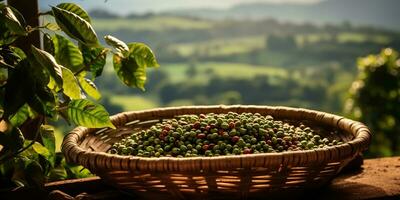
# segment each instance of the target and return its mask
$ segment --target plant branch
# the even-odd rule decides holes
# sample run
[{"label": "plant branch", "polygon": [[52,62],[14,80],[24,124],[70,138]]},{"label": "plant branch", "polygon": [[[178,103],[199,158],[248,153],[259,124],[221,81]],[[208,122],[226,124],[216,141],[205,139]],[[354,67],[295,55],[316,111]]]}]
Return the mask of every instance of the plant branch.
[{"label": "plant branch", "polygon": [[53,11],[49,11],[45,12],[40,12],[39,11],[38,16],[53,15],[52,12]]}]

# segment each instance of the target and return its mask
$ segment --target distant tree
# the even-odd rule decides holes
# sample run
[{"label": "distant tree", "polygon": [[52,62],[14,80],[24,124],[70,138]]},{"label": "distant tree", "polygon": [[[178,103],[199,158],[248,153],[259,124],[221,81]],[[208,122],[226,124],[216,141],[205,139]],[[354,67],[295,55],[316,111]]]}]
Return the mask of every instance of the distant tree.
[{"label": "distant tree", "polygon": [[189,63],[189,64],[186,71],[185,72],[185,73],[188,78],[191,78],[195,77],[198,73],[198,69],[197,71],[196,64],[194,63]]},{"label": "distant tree", "polygon": [[391,42],[391,46],[395,49],[400,49],[400,38],[398,37],[394,37]]},{"label": "distant tree", "polygon": [[236,91],[231,91],[233,90],[225,92],[219,96],[218,104],[219,103],[228,105],[241,104],[242,102],[242,97],[240,93]]},{"label": "distant tree", "polygon": [[293,35],[284,36],[280,36],[276,35],[272,34],[274,35],[269,35],[266,40],[266,48],[271,51],[284,51],[282,52],[291,51],[297,49],[297,46],[296,41]]},{"label": "distant tree", "polygon": [[209,77],[213,77],[217,75],[216,74],[214,68],[211,67],[207,68],[204,72],[205,76]]},{"label": "distant tree", "polygon": [[148,80],[147,89],[151,91],[158,92],[162,86],[170,81],[170,79],[169,75],[166,71],[160,70],[153,70],[155,71],[151,71],[148,75]]},{"label": "distant tree", "polygon": [[143,19],[150,18],[155,16],[155,14],[151,12],[146,12],[148,13],[140,14],[132,13],[126,16],[126,18],[131,19],[135,19],[135,18],[139,19]]},{"label": "distant tree", "polygon": [[161,103],[166,104],[170,102],[179,98],[180,96],[178,90],[180,88],[173,84],[165,84],[160,90],[159,94],[161,102]]},{"label": "distant tree", "polygon": [[351,31],[353,27],[350,21],[346,20],[342,22],[342,28],[346,31]]},{"label": "distant tree", "polygon": [[100,103],[108,110],[110,114],[114,114],[119,113],[124,111],[122,106],[117,104],[112,103],[109,97],[110,96],[105,96],[101,99]]},{"label": "distant tree", "polygon": [[374,135],[370,150],[370,156],[390,156],[400,154],[400,61],[398,52],[388,48],[383,50],[380,54],[368,56],[359,60],[358,64],[359,68],[359,74],[357,80],[353,82],[350,92],[350,97],[346,103],[345,110],[347,114],[367,124],[372,130]]},{"label": "distant tree", "polygon": [[119,18],[120,16],[117,15],[106,10],[100,9],[94,9],[89,12],[89,15],[94,18],[107,19]]}]

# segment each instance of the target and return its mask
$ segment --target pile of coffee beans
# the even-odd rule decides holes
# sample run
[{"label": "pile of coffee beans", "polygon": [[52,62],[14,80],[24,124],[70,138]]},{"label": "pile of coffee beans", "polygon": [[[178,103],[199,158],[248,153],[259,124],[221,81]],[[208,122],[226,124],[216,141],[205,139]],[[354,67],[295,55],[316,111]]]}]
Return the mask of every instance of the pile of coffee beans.
[{"label": "pile of coffee beans", "polygon": [[214,113],[195,115],[184,115],[153,125],[148,129],[136,132],[113,145],[108,152],[114,154],[139,156],[142,157],[158,157],[162,156],[183,157],[209,156],[232,155],[266,153],[288,151],[293,151],[306,150],[325,147],[339,144],[343,141],[331,140],[322,137],[310,128],[304,125],[295,126],[275,119],[271,115],[263,116],[258,113],[239,113],[230,112],[226,114],[214,114]]}]

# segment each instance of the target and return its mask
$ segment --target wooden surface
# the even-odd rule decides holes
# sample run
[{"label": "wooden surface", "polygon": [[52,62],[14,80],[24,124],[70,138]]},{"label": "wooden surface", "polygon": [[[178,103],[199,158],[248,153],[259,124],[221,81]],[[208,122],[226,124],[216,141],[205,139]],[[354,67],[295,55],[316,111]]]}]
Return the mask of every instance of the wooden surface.
[{"label": "wooden surface", "polygon": [[[362,163],[358,160],[350,166],[338,177],[333,180],[332,184],[317,191],[308,191],[298,194],[299,199],[305,197],[315,199],[347,199],[351,200],[356,199],[400,199],[400,157],[394,157],[390,158],[385,158],[365,160],[363,165],[359,167]],[[64,185],[64,191],[74,196],[78,195],[76,190],[73,188],[87,187],[86,193],[90,193],[86,197],[92,197],[92,199],[112,199],[117,198],[126,199],[130,199],[130,197],[115,190],[111,190],[100,181],[102,180],[96,177],[87,179],[87,182],[79,180],[67,181]],[[55,182],[47,185],[48,190],[56,189],[59,183]],[[91,186],[101,187],[103,188],[102,192],[96,194],[96,191]],[[91,195],[89,190],[94,191]],[[98,191],[102,190],[98,187]]]},{"label": "wooden surface", "polygon": [[[321,189],[303,192],[292,193],[290,199],[341,199],[347,200],[360,199],[364,200],[369,199],[400,199],[400,157],[392,157],[390,158],[384,158],[365,160],[363,166],[359,167],[360,161],[356,162],[332,181],[332,184]],[[1,199],[26,199],[26,197],[32,197],[28,199],[53,199],[57,200],[64,199],[83,199],[102,200],[117,199],[121,200],[128,199],[142,200],[140,198],[136,198],[110,187],[103,183],[101,179],[97,177],[92,178],[71,180],[55,182],[46,184],[46,192],[30,191],[22,191],[5,194],[0,194]],[[281,197],[282,193],[274,197]]]},{"label": "wooden surface", "polygon": [[385,198],[394,199],[400,199],[400,157],[394,157],[390,158],[385,158],[365,160],[361,169],[349,173],[345,173],[333,180],[332,184],[324,191],[321,194],[324,199],[387,199]]}]

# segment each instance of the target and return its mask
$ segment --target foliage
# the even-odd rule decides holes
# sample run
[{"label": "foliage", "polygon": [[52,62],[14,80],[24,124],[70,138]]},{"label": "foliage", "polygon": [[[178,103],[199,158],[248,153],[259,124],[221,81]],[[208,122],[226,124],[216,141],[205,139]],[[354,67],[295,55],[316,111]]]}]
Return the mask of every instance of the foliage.
[{"label": "foliage", "polygon": [[[350,98],[347,102],[346,108],[346,112],[353,117],[366,123],[372,130],[374,135],[370,150],[369,152],[371,156],[389,156],[400,153],[400,78],[400,60],[399,53],[392,49],[386,48],[380,54],[372,55],[359,59],[358,64],[359,68],[359,72],[357,80],[353,82],[350,92]],[[384,148],[386,144],[388,148]]]},{"label": "foliage", "polygon": [[[146,71],[148,67],[155,67],[159,65],[152,51],[147,45],[140,43],[134,43],[126,44],[114,37],[108,36],[104,39],[112,48],[102,46],[95,31],[92,26],[90,16],[79,6],[72,3],[63,3],[53,7],[49,12],[43,13],[52,16],[57,24],[49,23],[43,26],[35,27],[28,26],[20,13],[10,6],[0,3],[0,74],[2,78],[0,88],[1,123],[0,142],[0,186],[5,187],[16,186],[20,187],[27,186],[42,187],[44,182],[62,179],[88,176],[89,172],[78,166],[71,166],[66,163],[61,153],[55,152],[55,139],[53,127],[46,124],[50,121],[57,121],[60,116],[69,123],[92,128],[115,127],[110,121],[108,112],[99,104],[94,101],[100,99],[101,95],[94,83],[95,79],[102,74],[108,53],[112,53],[117,61],[115,65],[117,75],[126,85],[144,90],[146,79]],[[34,46],[20,45],[19,40],[37,31],[43,32],[43,49]],[[86,99],[87,95],[92,99]]]}]

